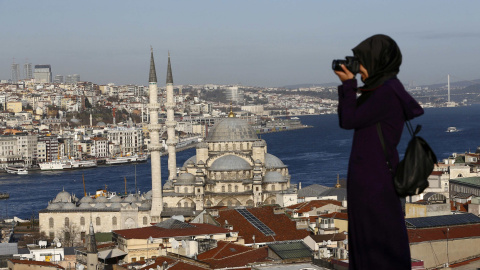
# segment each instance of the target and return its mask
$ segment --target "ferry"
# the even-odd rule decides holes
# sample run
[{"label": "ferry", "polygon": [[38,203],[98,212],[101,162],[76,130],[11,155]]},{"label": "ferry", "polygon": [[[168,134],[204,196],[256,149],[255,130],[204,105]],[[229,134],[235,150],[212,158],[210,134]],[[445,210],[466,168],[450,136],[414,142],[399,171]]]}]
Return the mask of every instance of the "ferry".
[{"label": "ferry", "polygon": [[28,172],[26,168],[22,167],[17,167],[9,166],[5,168],[6,172],[11,174],[24,175],[28,174]]},{"label": "ferry", "polygon": [[70,161],[65,159],[61,159],[59,160],[55,160],[53,161],[40,163],[39,166],[41,170],[58,170],[71,169],[72,167],[72,165]]},{"label": "ferry", "polygon": [[71,168],[74,169],[86,168],[97,167],[97,163],[96,160],[71,160]]},{"label": "ferry", "polygon": [[459,130],[455,127],[448,127],[446,131],[447,132],[458,132]]},{"label": "ferry", "polygon": [[105,163],[108,165],[113,165],[129,163],[133,163],[146,162],[148,157],[146,154],[133,154],[135,155],[124,156],[109,158],[106,159]]}]

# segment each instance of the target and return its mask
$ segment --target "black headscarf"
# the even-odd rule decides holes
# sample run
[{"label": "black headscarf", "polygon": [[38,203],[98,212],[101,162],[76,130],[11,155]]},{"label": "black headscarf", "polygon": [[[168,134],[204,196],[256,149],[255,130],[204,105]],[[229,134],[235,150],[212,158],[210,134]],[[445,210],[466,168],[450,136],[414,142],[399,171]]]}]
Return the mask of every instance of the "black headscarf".
[{"label": "black headscarf", "polygon": [[387,80],[396,76],[399,72],[399,68],[402,61],[402,55],[398,46],[394,40],[388,36],[379,34],[368,38],[352,49],[354,55],[365,68],[368,72],[368,78],[364,81],[364,85],[360,89],[364,91],[373,90],[380,86]]}]

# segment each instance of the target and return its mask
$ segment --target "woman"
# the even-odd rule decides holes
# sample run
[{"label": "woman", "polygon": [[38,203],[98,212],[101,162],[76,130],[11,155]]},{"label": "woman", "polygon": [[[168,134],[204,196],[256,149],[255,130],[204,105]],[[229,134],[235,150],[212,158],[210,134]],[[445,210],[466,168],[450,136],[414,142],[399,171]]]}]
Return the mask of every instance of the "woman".
[{"label": "woman", "polygon": [[[384,35],[375,35],[362,42],[353,49],[354,57],[359,60],[361,78],[364,85],[358,89],[355,75],[344,66],[341,71],[334,71],[343,84],[338,87],[339,101],[338,110],[340,126],[345,129],[354,129],[354,134],[347,179],[347,191],[349,228],[349,261],[350,269],[411,269],[411,263],[408,237],[400,200],[395,191],[392,176],[377,132],[377,123],[380,123],[389,157],[393,170],[397,167],[399,159],[396,147],[400,141],[405,119],[411,119],[423,114],[423,108],[407,93],[402,84],[397,78],[402,59],[401,52],[394,40]],[[357,99],[357,92],[361,93]]]}]

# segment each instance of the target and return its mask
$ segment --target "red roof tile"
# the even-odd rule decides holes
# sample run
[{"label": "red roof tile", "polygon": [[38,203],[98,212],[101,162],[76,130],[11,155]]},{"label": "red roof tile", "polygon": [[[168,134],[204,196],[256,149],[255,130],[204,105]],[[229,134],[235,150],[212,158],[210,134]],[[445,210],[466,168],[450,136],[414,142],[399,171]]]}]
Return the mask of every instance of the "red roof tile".
[{"label": "red roof tile", "polygon": [[309,212],[317,208],[320,208],[326,205],[331,204],[339,206],[343,206],[341,202],[336,200],[313,200],[311,201],[305,202],[293,205],[287,207],[288,209],[295,210],[295,212],[300,213]]},{"label": "red roof tile", "polygon": [[192,270],[198,270],[211,269],[209,268],[200,266],[173,259],[173,258],[162,256],[156,258],[154,263],[146,266],[140,269],[141,270],[157,269],[157,266],[162,266],[165,261],[167,262],[169,267],[168,269],[177,270],[187,270],[185,269]]},{"label": "red roof tile", "polygon": [[320,217],[325,218],[331,218],[344,220],[348,220],[348,215],[347,213],[339,212],[332,212],[332,213],[320,215]]},{"label": "red roof tile", "polygon": [[[442,227],[440,228],[435,228],[413,229],[408,229],[408,234],[410,243],[415,243],[428,241],[439,240],[447,240],[447,227]],[[473,225],[469,225],[455,226],[449,227],[448,235],[448,239],[466,238],[473,237],[480,237],[480,224],[475,224]]]},{"label": "red roof tile", "polygon": [[239,267],[246,266],[251,263],[271,261],[268,257],[268,247],[266,246],[264,247],[245,251],[241,253],[231,255],[231,256],[220,258],[213,258],[200,260],[207,263],[211,265],[211,267],[215,269],[220,268],[235,267]]},{"label": "red roof tile", "polygon": [[207,251],[198,255],[198,260],[211,259],[219,259],[231,256],[236,254],[241,253],[248,251],[255,249],[254,248],[230,242],[222,241],[218,241],[217,243],[217,247]]},{"label": "red roof tile", "polygon": [[442,175],[445,173],[442,171],[432,171],[431,175],[440,176],[438,175]]},{"label": "red roof tile", "polygon": [[115,233],[127,239],[148,239],[150,236],[154,238],[162,238],[182,236],[190,236],[212,234],[216,234],[229,233],[232,231],[220,227],[208,224],[205,224],[189,223],[195,227],[176,229],[167,229],[154,226],[139,228],[132,229],[118,230],[112,231]]},{"label": "red roof tile", "polygon": [[13,259],[9,259],[12,263],[17,264],[35,265],[50,267],[58,268],[61,269],[65,269],[65,268],[57,264],[49,263],[51,262],[39,261],[21,260]]},{"label": "red roof tile", "polygon": [[243,237],[246,244],[253,244],[252,236],[255,235],[255,242],[258,243],[303,239],[310,234],[308,230],[296,230],[296,222],[287,217],[284,213],[280,214],[274,214],[273,210],[274,206],[263,206],[265,207],[252,208],[248,208],[249,212],[256,217],[272,230],[275,232],[275,236],[266,236],[258,230],[240,214],[234,209],[219,211],[219,216],[215,218],[223,227],[228,221],[228,224],[233,226],[233,230],[239,232],[239,236]]}]

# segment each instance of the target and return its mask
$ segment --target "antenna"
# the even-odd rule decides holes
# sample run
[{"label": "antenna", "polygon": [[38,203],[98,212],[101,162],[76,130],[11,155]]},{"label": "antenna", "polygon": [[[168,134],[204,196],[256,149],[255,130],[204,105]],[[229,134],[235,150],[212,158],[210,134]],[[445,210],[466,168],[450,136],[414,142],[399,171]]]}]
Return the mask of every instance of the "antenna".
[{"label": "antenna", "polygon": [[125,196],[127,193],[127,182],[126,177],[124,177],[125,189]]},{"label": "antenna", "polygon": [[447,81],[448,95],[448,102],[450,102],[450,76],[448,73],[447,77]]},{"label": "antenna", "polygon": [[84,193],[85,198],[87,196],[85,184],[84,174],[82,174],[83,183]]}]

